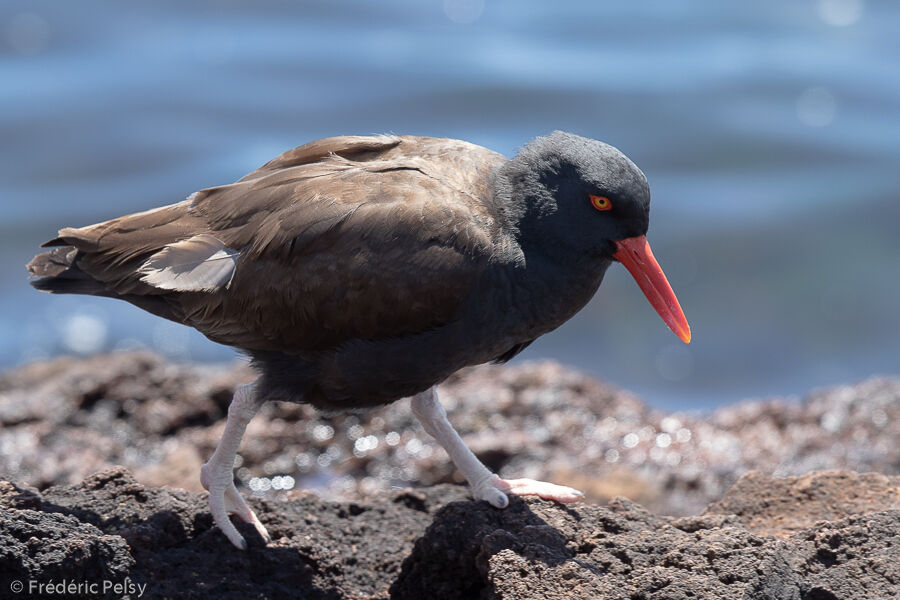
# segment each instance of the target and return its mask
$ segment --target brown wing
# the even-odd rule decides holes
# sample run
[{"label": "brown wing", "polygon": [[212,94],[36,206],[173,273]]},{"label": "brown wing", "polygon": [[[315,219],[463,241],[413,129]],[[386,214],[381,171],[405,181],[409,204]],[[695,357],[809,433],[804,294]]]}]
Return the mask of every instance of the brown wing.
[{"label": "brown wing", "polygon": [[[167,303],[176,319],[195,327],[214,340],[249,349],[302,352],[328,348],[353,338],[376,339],[424,331],[452,320],[494,252],[495,222],[485,205],[490,171],[505,158],[485,149],[455,140],[407,137],[344,137],[321,140],[289,151],[234,184],[201,191],[178,205],[93,226],[94,236],[84,241],[71,235],[86,230],[63,230],[58,241],[81,249],[78,266],[124,298],[155,295]],[[190,253],[196,245],[207,247],[205,256],[234,261],[233,272],[221,277],[221,267],[189,288],[176,278],[168,290],[146,274],[147,261],[163,248],[186,244]],[[217,254],[208,239],[220,240],[225,249]],[[148,217],[160,221],[147,227]]]}]

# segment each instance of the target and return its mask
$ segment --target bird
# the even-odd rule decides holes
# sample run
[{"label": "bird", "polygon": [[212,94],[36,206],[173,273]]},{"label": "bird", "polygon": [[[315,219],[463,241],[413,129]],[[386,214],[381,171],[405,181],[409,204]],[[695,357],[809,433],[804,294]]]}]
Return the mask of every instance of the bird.
[{"label": "bird", "polygon": [[590,301],[612,262],[624,264],[666,325],[685,343],[691,342],[690,326],[646,238],[649,222],[650,190],[645,174],[616,147],[571,133],[556,131],[525,143],[512,158],[462,140],[414,136],[340,136],[316,140],[283,153],[234,183],[196,191],[183,201],[80,228],[64,227],[27,266],[33,287],[45,292],[118,298],[165,319],[193,327],[212,340],[245,352],[258,378],[234,390],[221,440],[200,473],[214,523],[239,550],[248,544],[229,518],[229,512],[252,525],[267,544],[272,538],[235,487],[232,469],[245,429],[262,404],[272,400],[306,403],[329,413],[375,409],[406,397],[422,426],[443,448],[468,482],[474,499],[504,509],[511,495],[533,495],[565,503],[579,501],[584,495],[571,487],[526,479],[503,479],[483,465],[450,424],[434,387],[463,367],[491,362],[506,363],[539,337],[563,324]]}]

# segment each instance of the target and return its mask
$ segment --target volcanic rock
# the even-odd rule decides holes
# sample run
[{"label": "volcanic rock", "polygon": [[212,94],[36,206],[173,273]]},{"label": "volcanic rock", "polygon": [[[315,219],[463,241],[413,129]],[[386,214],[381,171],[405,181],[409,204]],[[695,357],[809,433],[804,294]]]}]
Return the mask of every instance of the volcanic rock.
[{"label": "volcanic rock", "polygon": [[[771,399],[728,406],[708,414],[664,412],[652,409],[631,394],[549,361],[511,366],[490,365],[464,370],[440,386],[439,394],[453,424],[482,461],[505,477],[527,477],[570,485],[586,492],[589,501],[602,502],[623,495],[660,514],[694,515],[724,495],[740,476],[752,470],[779,476],[802,475],[814,470],[840,469],[900,476],[900,378],[878,378],[813,393],[802,399]],[[220,436],[234,387],[254,379],[246,364],[218,365],[175,364],[146,351],[61,359],[24,366],[0,376],[0,476],[42,489],[52,485],[77,483],[94,472],[115,465],[126,465],[140,482],[151,486],[168,485],[200,492],[199,466],[211,455]],[[404,400],[374,412],[328,417],[300,404],[268,403],[251,422],[240,451],[236,478],[242,494],[277,499],[297,489],[311,490],[329,500],[357,500],[398,487],[461,482],[445,453],[419,426]]]},{"label": "volcanic rock", "polygon": [[[274,539],[267,547],[249,525],[236,523],[251,545],[247,551],[237,551],[211,522],[204,494],[141,485],[122,467],[97,473],[75,485],[54,486],[40,493],[10,482],[0,482],[0,581],[34,585],[52,580],[76,584],[111,582],[132,585],[132,594],[105,594],[110,598],[182,598],[439,599],[597,599],[887,600],[900,594],[900,514],[900,478],[832,471],[782,480],[754,473],[743,478],[724,499],[699,516],[676,518],[655,515],[623,497],[602,506],[585,503],[565,506],[535,499],[513,498],[505,511],[468,500],[465,487],[449,485],[382,493],[362,502],[327,502],[312,494],[297,494],[284,501],[254,498],[250,502]],[[798,526],[800,514],[811,526],[785,528],[785,514]]]}]

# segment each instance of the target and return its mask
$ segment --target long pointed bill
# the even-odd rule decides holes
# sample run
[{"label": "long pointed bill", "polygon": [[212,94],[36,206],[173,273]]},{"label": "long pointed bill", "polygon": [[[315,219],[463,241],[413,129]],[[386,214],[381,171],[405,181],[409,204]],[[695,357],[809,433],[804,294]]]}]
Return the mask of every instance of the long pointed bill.
[{"label": "long pointed bill", "polygon": [[683,313],[679,303],[662,270],[653,255],[646,237],[642,235],[615,242],[618,250],[613,254],[614,259],[622,263],[632,275],[650,303],[670,329],[685,343],[690,343],[691,337],[690,327]]}]

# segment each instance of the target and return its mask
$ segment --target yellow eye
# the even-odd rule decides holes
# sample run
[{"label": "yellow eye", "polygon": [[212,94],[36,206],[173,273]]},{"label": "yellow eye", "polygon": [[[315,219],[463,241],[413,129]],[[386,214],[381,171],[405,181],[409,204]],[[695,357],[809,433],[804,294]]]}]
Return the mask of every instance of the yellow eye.
[{"label": "yellow eye", "polygon": [[593,195],[589,195],[590,200],[592,205],[596,210],[601,211],[606,211],[611,210],[612,204],[608,197]]}]

